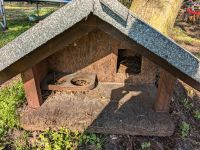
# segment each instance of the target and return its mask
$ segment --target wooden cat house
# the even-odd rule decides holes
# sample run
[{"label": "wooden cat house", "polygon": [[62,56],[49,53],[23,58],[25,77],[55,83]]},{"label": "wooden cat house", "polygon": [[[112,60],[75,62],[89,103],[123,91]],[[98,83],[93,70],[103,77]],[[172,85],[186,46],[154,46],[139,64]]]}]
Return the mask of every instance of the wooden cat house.
[{"label": "wooden cat house", "polygon": [[15,39],[4,47],[0,49],[0,82],[1,84],[18,74],[21,72],[28,104],[27,108],[23,111],[21,119],[22,127],[28,130],[43,130],[47,128],[55,128],[63,127],[80,130],[87,130],[91,132],[119,134],[168,136],[172,134],[174,130],[174,125],[169,115],[169,106],[173,91],[174,84],[177,77],[194,88],[200,91],[200,77],[199,60],[190,53],[137,17],[116,0],[74,0],[57,11]]}]

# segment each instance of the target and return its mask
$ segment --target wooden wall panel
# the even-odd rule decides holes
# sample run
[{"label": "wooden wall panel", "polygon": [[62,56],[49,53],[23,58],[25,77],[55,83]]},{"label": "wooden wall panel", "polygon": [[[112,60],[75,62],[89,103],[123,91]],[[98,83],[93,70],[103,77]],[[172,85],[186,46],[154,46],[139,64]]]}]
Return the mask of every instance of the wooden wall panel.
[{"label": "wooden wall panel", "polygon": [[96,73],[99,81],[104,82],[114,82],[123,83],[123,82],[135,84],[140,84],[153,83],[155,79],[157,66],[145,58],[143,58],[142,67],[142,72],[137,75],[130,75],[126,73],[117,73],[117,66],[118,50],[120,47],[121,43],[105,33],[99,30],[96,30],[83,37],[79,40],[48,58],[48,62],[49,64],[50,70],[66,72],[70,73],[79,72],[89,72]]}]

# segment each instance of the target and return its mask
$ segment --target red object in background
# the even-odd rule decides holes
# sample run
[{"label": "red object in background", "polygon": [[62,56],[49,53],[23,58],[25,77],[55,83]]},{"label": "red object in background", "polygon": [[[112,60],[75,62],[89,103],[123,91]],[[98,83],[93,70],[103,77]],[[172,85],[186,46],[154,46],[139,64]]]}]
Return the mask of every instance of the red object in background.
[{"label": "red object in background", "polygon": [[200,11],[194,11],[190,8],[188,8],[187,11],[189,14],[196,15],[200,15]]}]

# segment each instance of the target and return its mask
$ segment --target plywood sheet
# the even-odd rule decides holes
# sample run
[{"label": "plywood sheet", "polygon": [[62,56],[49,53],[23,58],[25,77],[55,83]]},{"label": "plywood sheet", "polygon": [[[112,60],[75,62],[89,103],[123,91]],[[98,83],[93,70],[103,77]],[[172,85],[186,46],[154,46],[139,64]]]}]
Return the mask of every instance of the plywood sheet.
[{"label": "plywood sheet", "polygon": [[44,104],[40,108],[36,110],[28,109],[24,110],[21,120],[22,127],[28,130],[44,130],[48,128],[56,129],[61,127],[65,127],[73,130],[77,130],[82,131],[87,130],[91,132],[117,134],[139,135],[160,136],[168,136],[172,134],[174,130],[174,126],[173,122],[170,118],[168,113],[158,113],[153,110],[153,103],[156,92],[155,87],[149,86],[134,86],[119,84],[99,84],[98,87],[91,91],[82,93],[70,93],[58,92],[48,97]]},{"label": "plywood sheet", "polygon": [[104,82],[130,83],[133,84],[149,84],[154,83],[157,69],[157,66],[146,58],[143,56],[142,65],[142,72],[137,75],[133,75],[125,73],[117,73],[117,67],[118,49],[120,49],[121,42],[116,40],[110,36],[100,30],[96,30],[78,40],[69,46],[51,56],[48,60],[49,64],[51,70],[71,73],[78,72],[85,72],[96,73],[99,81]]}]

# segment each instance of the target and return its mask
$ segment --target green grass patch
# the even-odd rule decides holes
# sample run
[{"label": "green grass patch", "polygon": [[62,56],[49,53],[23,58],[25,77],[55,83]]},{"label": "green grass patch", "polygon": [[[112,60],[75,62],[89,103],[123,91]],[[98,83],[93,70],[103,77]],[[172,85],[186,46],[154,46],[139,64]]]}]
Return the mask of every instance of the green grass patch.
[{"label": "green grass patch", "polygon": [[184,43],[189,44],[193,43],[196,44],[200,44],[200,40],[196,38],[194,38],[190,36],[189,37],[185,31],[184,31],[179,27],[175,27],[172,32],[172,36],[174,40],[180,43]]},{"label": "green grass patch", "polygon": [[18,127],[19,125],[19,115],[17,112],[17,108],[18,108],[24,103],[25,97],[23,86],[24,85],[20,82],[16,82],[18,83],[14,83],[13,86],[4,88],[4,89],[0,91],[0,149],[2,148],[7,141],[6,142],[7,137],[6,137],[9,130],[11,130]]},{"label": "green grass patch", "polygon": [[151,145],[151,143],[149,142],[143,142],[141,145],[142,150],[149,149],[150,149]]},{"label": "green grass patch", "polygon": [[198,53],[194,55],[196,56],[196,57],[200,59],[200,53]]},{"label": "green grass patch", "polygon": [[[34,23],[33,23],[28,20],[28,16],[32,15],[36,15],[36,10],[31,9],[27,11],[20,11],[17,13],[15,15],[12,9],[8,9],[7,12],[9,16],[12,16],[12,19],[11,19],[8,17],[7,25],[8,23],[8,30],[5,32],[4,33],[1,29],[0,32],[0,48],[4,46],[8,43],[13,40],[21,34],[27,30],[34,25],[36,24]],[[39,16],[40,15],[42,19],[49,15],[57,9],[58,8],[49,7],[51,8],[41,8],[39,12]],[[22,7],[18,7],[19,10],[23,8]]]},{"label": "green grass patch", "polygon": [[200,110],[195,110],[194,113],[194,117],[196,120],[200,120]]},{"label": "green grass patch", "polygon": [[185,109],[192,109],[193,105],[194,106],[192,102],[187,98],[186,98],[182,100],[181,103]]},{"label": "green grass patch", "polygon": [[65,150],[83,149],[83,150],[88,148],[90,147],[93,149],[97,150],[101,150],[103,147],[103,142],[102,138],[95,134],[91,134],[85,133],[81,134],[81,133],[77,131],[72,131],[64,128],[57,131],[54,131],[48,130],[39,134],[39,138],[34,142],[32,149],[49,150],[60,150],[67,149]]},{"label": "green grass patch", "polygon": [[8,21],[8,25],[9,29],[5,32],[1,31],[0,34],[0,47],[2,47],[14,39],[22,33],[26,31],[28,29],[34,24],[32,23],[31,23],[27,20],[15,20],[13,21]]},{"label": "green grass patch", "polygon": [[[24,132],[15,140],[14,145],[16,149],[17,150],[73,150],[77,149],[82,150],[88,149],[101,150],[103,149],[104,140],[105,138],[101,135],[97,134],[81,133],[77,131],[73,131],[63,128],[60,129],[56,131],[48,130],[41,132],[36,133],[36,132],[31,133],[29,132]],[[33,138],[32,139],[32,140],[29,139]]]},{"label": "green grass patch", "polygon": [[181,133],[181,137],[184,138],[188,137],[190,129],[190,124],[186,123],[188,122],[182,121],[180,127]]}]

